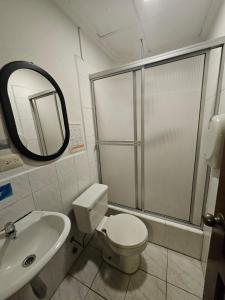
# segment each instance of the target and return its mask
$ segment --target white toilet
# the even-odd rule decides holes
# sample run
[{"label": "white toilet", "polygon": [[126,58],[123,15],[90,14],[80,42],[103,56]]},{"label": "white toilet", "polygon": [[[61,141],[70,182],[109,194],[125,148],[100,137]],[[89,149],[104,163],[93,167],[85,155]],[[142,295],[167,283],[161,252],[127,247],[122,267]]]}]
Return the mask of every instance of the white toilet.
[{"label": "white toilet", "polygon": [[103,257],[105,261],[124,272],[129,274],[133,273],[138,269],[140,262],[140,255],[147,246],[148,236],[148,231],[144,223],[140,219],[135,216],[126,213],[106,217],[105,214],[108,208],[108,186],[101,184],[94,184],[77,198],[73,203],[73,207],[78,227],[79,230],[85,233],[91,233],[96,230],[99,234],[99,237],[103,238]]}]

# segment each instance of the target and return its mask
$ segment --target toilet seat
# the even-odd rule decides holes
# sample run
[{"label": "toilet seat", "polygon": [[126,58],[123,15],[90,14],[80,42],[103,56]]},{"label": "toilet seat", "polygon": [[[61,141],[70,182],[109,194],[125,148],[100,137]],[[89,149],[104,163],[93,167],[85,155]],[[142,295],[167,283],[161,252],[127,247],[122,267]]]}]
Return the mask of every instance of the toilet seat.
[{"label": "toilet seat", "polygon": [[140,247],[145,244],[148,238],[148,232],[146,227],[144,223],[140,219],[135,216],[128,214],[123,213],[113,216],[108,217],[107,220],[102,228],[110,242],[117,248],[130,249]]}]

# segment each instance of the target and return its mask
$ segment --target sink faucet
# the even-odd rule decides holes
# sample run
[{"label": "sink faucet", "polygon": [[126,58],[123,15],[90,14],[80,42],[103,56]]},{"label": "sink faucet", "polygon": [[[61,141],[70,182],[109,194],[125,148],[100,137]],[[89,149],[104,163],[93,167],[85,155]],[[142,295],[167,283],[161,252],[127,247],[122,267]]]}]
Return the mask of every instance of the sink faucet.
[{"label": "sink faucet", "polygon": [[15,224],[13,222],[9,222],[5,224],[4,229],[5,233],[5,237],[11,239],[15,239],[16,237],[16,231]]}]

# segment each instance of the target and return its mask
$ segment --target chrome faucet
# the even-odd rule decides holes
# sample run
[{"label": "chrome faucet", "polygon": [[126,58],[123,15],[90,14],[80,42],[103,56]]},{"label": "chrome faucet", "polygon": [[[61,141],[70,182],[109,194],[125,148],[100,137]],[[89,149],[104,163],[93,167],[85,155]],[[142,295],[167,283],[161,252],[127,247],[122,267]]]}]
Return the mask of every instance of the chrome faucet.
[{"label": "chrome faucet", "polygon": [[13,222],[9,222],[5,224],[4,229],[5,233],[5,237],[11,239],[16,239],[16,228],[14,223]]}]

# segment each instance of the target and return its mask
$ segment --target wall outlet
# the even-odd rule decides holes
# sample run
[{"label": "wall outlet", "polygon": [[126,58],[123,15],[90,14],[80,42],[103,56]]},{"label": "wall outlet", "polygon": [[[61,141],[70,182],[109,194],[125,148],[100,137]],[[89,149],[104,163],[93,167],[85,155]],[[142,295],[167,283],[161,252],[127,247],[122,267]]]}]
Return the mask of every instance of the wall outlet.
[{"label": "wall outlet", "polygon": [[10,155],[6,155],[0,156],[0,172],[3,172],[12,169],[22,166],[23,166],[23,162],[19,156],[20,155],[14,154],[8,154]]}]

